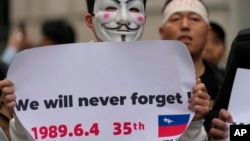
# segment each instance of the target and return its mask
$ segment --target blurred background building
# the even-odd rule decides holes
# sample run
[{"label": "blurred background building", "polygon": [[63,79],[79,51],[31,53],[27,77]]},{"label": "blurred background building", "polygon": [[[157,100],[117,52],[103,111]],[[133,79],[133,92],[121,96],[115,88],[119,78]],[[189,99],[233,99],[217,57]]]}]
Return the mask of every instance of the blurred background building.
[{"label": "blurred background building", "polygon": [[[4,49],[8,37],[11,32],[20,22],[24,21],[26,24],[28,32],[30,33],[33,39],[38,41],[40,37],[39,30],[42,22],[49,19],[58,18],[64,18],[71,22],[75,27],[77,34],[77,42],[87,42],[94,39],[93,35],[90,30],[86,26],[84,20],[84,16],[86,12],[85,0],[0,0],[0,52]],[[222,25],[226,32],[227,52],[228,52],[231,45],[232,40],[236,35],[239,30],[245,28],[250,27],[250,15],[249,17],[250,10],[249,8],[250,4],[250,0],[204,0],[208,7],[210,12],[210,19]],[[161,23],[162,18],[161,15],[161,11],[163,4],[166,0],[148,0],[147,7],[147,20],[144,32],[143,40],[155,40],[159,39],[158,28]],[[222,64],[223,67],[227,58],[227,54]]]}]

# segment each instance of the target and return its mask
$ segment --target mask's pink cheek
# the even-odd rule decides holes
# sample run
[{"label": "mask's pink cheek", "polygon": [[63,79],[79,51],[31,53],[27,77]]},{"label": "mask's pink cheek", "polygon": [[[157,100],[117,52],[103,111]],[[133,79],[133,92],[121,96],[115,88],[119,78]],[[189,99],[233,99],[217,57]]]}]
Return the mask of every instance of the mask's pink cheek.
[{"label": "mask's pink cheek", "polygon": [[103,19],[105,19],[106,20],[110,18],[110,13],[104,13],[103,15]]},{"label": "mask's pink cheek", "polygon": [[138,22],[143,23],[144,21],[144,17],[142,16],[138,16],[137,18]]}]

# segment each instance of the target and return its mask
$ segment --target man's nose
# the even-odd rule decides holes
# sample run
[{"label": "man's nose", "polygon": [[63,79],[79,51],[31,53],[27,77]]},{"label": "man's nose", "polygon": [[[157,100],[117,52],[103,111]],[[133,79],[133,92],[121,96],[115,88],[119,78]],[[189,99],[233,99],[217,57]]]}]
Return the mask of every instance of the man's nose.
[{"label": "man's nose", "polygon": [[117,15],[121,15],[117,17],[117,23],[120,24],[129,24],[130,23],[129,18],[128,12],[126,8],[121,8],[119,12],[121,13]]},{"label": "man's nose", "polygon": [[190,25],[188,18],[183,18],[183,21],[182,19],[181,25],[182,29],[189,29]]}]

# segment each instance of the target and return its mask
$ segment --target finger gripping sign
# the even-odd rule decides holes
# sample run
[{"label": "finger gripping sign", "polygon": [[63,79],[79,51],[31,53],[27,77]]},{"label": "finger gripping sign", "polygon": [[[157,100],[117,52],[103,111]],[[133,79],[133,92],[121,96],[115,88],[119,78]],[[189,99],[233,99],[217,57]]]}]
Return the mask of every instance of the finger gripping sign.
[{"label": "finger gripping sign", "polygon": [[183,133],[188,126],[193,117],[193,113],[188,110],[188,99],[195,82],[195,76],[193,63],[189,53],[185,45],[177,41],[142,41],[138,42],[123,42],[79,43],[44,47],[26,50],[17,54],[12,63],[8,72],[8,78],[14,83],[17,104],[15,111],[18,118],[27,131],[34,138],[30,140],[49,141],[59,140],[62,141],[79,141],[86,140],[97,141],[101,140],[118,141],[136,141],[140,140],[149,141],[177,140]]}]

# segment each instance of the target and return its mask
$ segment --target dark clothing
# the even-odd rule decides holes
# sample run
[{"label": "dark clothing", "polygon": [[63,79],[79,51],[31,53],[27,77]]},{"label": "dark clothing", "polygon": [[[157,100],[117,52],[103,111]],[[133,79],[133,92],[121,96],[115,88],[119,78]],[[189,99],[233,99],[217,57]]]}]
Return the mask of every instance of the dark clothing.
[{"label": "dark clothing", "polygon": [[0,101],[0,126],[3,130],[5,134],[8,138],[10,141],[11,141],[10,137],[9,128],[9,122],[12,117],[12,116],[8,110],[3,103],[3,102]]},{"label": "dark clothing", "polygon": [[[5,79],[7,74],[8,66],[5,64],[0,60],[0,80],[1,80]],[[0,95],[1,95],[1,94],[0,93]]]},{"label": "dark clothing", "polygon": [[227,109],[228,107],[230,97],[233,84],[235,75],[237,70],[237,68],[243,68],[250,69],[250,45],[249,47],[250,41],[250,28],[247,29],[243,30],[242,30],[239,32],[237,36],[234,40],[232,44],[228,59],[226,67],[226,71],[225,82],[223,85],[219,94],[220,94],[217,100],[215,105],[214,110],[219,110],[222,108]]},{"label": "dark clothing", "polygon": [[[212,106],[214,102],[222,85],[224,77],[223,73],[221,73],[221,70],[217,68],[217,67],[212,64],[208,62],[204,61],[205,68],[205,72],[204,73],[201,77],[201,81],[206,85],[207,91],[210,96],[211,100],[211,101]],[[206,119],[205,120],[204,125],[207,132],[210,130],[210,120],[208,116],[204,118]]]},{"label": "dark clothing", "polygon": [[219,92],[219,88],[221,87],[223,79],[223,77],[220,72],[220,70],[213,65],[209,63],[204,61],[205,68],[205,72],[204,73],[201,77],[202,82],[205,84],[209,95],[210,95],[211,99],[211,100],[215,100],[216,97],[218,92]]},{"label": "dark clothing", "polygon": [[220,109],[227,109],[228,107],[234,80],[235,75],[237,70],[237,68],[250,68],[250,45],[249,47],[250,41],[250,27],[249,29],[241,30],[236,37],[233,42],[231,48],[226,66],[226,70],[224,82],[219,92],[214,104],[212,111],[209,113],[207,122],[207,126],[211,127],[211,122],[213,118],[218,117]]},{"label": "dark clothing", "polygon": [[[3,130],[5,134],[8,138],[10,141],[9,126],[9,122],[12,117],[12,116],[8,110],[7,109],[7,108],[1,100],[0,98],[0,126]],[[7,74],[8,66],[6,65],[0,60],[0,80],[1,80],[5,79]],[[0,96],[1,98],[1,93],[2,93],[0,89]]]}]

